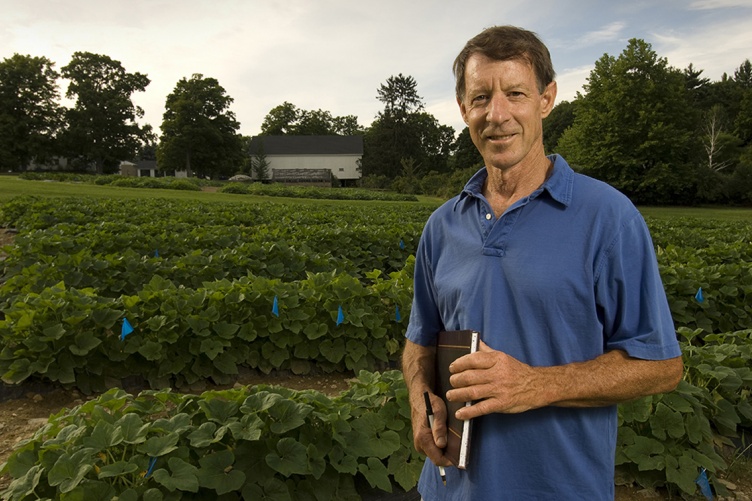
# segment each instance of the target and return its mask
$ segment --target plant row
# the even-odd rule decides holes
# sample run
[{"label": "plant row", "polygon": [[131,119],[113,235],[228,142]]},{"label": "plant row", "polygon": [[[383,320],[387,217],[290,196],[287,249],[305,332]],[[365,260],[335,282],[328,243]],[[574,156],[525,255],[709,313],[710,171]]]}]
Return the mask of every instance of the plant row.
[{"label": "plant row", "polygon": [[298,186],[291,186],[278,183],[273,184],[251,183],[230,183],[219,189],[223,193],[298,198],[324,199],[331,200],[363,200],[386,201],[417,202],[416,195],[357,188],[325,188]]},{"label": "plant row", "polygon": [[[19,445],[0,470],[14,479],[2,498],[12,500],[60,498],[147,500],[205,498],[291,500],[359,499],[363,489],[391,492],[394,486],[406,491],[415,487],[424,460],[412,448],[409,401],[401,373],[392,370],[381,374],[362,371],[349,389],[333,399],[313,391],[300,392],[266,386],[207,392],[199,396],[174,394],[168,391],[146,391],[135,397],[115,389],[70,411],[54,416],[29,440]],[[649,487],[668,485],[680,495],[694,495],[699,467],[706,470],[717,495],[729,494],[717,477],[728,466],[717,449],[736,435],[737,427],[752,425],[752,408],[748,402],[752,387],[752,330],[714,336],[700,349],[689,344],[698,332],[682,330],[687,375],[675,392],[640,399],[620,406],[616,461],[619,477]]]},{"label": "plant row", "polygon": [[193,226],[213,226],[217,225],[253,227],[272,224],[304,230],[306,226],[321,224],[368,225],[374,227],[413,223],[423,224],[435,207],[430,205],[395,203],[363,204],[355,205],[323,202],[311,203],[304,201],[292,203],[278,201],[266,203],[252,202],[230,202],[173,200],[156,198],[134,200],[84,197],[47,198],[31,196],[18,196],[0,205],[0,226],[16,228],[20,231],[49,228],[61,223],[83,225],[95,222],[131,223],[136,225],[161,223],[167,225],[178,223]]},{"label": "plant row", "polygon": [[53,499],[141,500],[258,499],[285,501],[300,500],[359,500],[362,492],[391,492],[395,489],[408,490],[415,486],[424,460],[412,448],[409,402],[400,372],[390,371],[382,374],[362,372],[346,391],[333,399],[314,391],[294,391],[266,385],[222,391],[206,392],[200,396],[175,394],[168,391],[146,391],[135,397],[120,390],[112,390],[70,411],[62,411],[16,449],[0,470],[15,479],[0,496],[6,500]]},{"label": "plant row", "polygon": [[717,495],[727,495],[725,485],[716,479],[729,467],[719,452],[725,448],[732,450],[744,443],[739,436],[740,430],[752,430],[752,330],[706,335],[702,346],[693,345],[702,331],[681,328],[679,332],[682,341],[685,375],[677,390],[620,405],[616,462],[618,471],[623,479],[647,487],[667,486],[684,494],[694,494],[697,487],[695,482],[701,469],[706,469]]},{"label": "plant row", "polygon": [[[316,372],[341,372],[386,366],[395,361],[401,349],[409,309],[413,259],[407,267],[384,278],[378,270],[368,274],[368,286],[348,274],[311,274],[304,280],[289,282],[250,276],[233,281],[220,280],[197,289],[176,286],[171,282],[156,276],[136,295],[124,295],[115,299],[101,296],[90,289],[68,288],[62,283],[37,293],[28,293],[5,309],[5,319],[0,321],[0,374],[6,383],[17,383],[31,377],[77,386],[85,392],[102,391],[113,381],[117,383],[130,376],[141,376],[154,388],[189,386],[200,380],[210,379],[218,383],[229,382],[242,366],[268,373],[274,370],[290,370],[298,375]],[[135,331],[126,335],[123,329],[126,319]]]},{"label": "plant row", "polygon": [[304,279],[307,273],[334,271],[360,277],[375,269],[388,273],[402,269],[408,256],[414,253],[419,235],[415,228],[377,228],[370,232],[363,226],[340,228],[320,225],[311,228],[303,235],[265,226],[254,230],[226,226],[186,228],[178,226],[169,232],[165,229],[150,230],[148,226],[102,224],[81,226],[74,229],[59,225],[50,229],[33,231],[17,236],[14,246],[8,248],[3,283],[0,287],[0,301],[11,302],[20,294],[39,292],[62,281],[68,286],[79,288],[93,288],[106,297],[137,293],[154,276],[161,276],[179,286],[198,288],[204,283],[223,279],[234,280],[250,274],[289,281]]}]

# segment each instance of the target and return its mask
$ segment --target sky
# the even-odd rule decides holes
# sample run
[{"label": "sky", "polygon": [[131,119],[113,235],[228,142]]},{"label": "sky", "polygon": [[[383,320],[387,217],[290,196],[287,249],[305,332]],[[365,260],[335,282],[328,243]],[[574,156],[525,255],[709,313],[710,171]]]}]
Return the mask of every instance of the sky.
[{"label": "sky", "polygon": [[[510,24],[535,31],[549,48],[557,75],[558,101],[571,100],[581,91],[596,61],[606,54],[618,57],[632,37],[643,39],[673,67],[684,69],[691,63],[707,78],[719,81],[724,73],[731,75],[747,59],[752,59],[752,0],[507,0],[503,1],[391,0],[0,0],[0,60],[17,54],[48,57],[58,70],[69,63],[76,50],[103,54],[122,63],[126,71],[144,73],[152,80],[146,91],[133,94],[132,100],[146,112],[140,121],[160,130],[165,100],[180,80],[198,73],[216,79],[234,101],[230,108],[239,122],[241,135],[257,135],[268,111],[287,101],[303,110],[328,110],[333,116],[356,115],[361,126],[369,126],[383,106],[377,99],[377,89],[393,75],[413,76],[426,110],[458,133],[464,128],[454,96],[452,62],[467,40],[489,26]],[[68,85],[61,79],[61,97]]]}]

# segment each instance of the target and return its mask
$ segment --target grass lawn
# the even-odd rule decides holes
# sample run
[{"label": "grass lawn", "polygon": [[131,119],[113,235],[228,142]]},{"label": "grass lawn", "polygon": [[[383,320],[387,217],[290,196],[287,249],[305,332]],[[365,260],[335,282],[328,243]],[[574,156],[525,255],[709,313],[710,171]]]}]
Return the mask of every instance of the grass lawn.
[{"label": "grass lawn", "polygon": [[737,220],[742,221],[752,221],[752,208],[726,207],[719,207],[639,207],[640,212],[646,217],[662,218],[685,217],[726,220],[731,221]]},{"label": "grass lawn", "polygon": [[[23,180],[12,176],[0,176],[0,202],[21,195],[33,195],[49,197],[84,196],[129,199],[164,198],[173,199],[210,201],[266,203],[275,202],[313,203],[384,204],[395,203],[402,204],[412,204],[416,202],[351,201],[272,197],[233,194],[210,191],[188,191],[161,189],[128,188],[80,183],[70,183]],[[752,221],[752,208],[736,208],[714,207],[709,208],[693,207],[639,207],[645,217],[663,218],[680,217],[689,217],[711,219]],[[419,204],[439,207],[443,200],[435,197],[419,196]]]},{"label": "grass lawn", "polygon": [[[86,196],[116,199],[149,199],[158,198],[207,201],[263,203],[288,203],[293,202],[299,204],[311,203],[320,204],[339,204],[343,203],[352,204],[416,204],[416,202],[404,202],[357,200],[335,200],[292,198],[224,193],[220,193],[215,190],[197,191],[144,188],[131,188],[83,183],[74,183],[51,181],[38,181],[26,180],[11,176],[0,176],[0,203],[21,195],[31,195],[48,197]],[[419,197],[418,205],[439,206],[442,200],[430,197]]]}]

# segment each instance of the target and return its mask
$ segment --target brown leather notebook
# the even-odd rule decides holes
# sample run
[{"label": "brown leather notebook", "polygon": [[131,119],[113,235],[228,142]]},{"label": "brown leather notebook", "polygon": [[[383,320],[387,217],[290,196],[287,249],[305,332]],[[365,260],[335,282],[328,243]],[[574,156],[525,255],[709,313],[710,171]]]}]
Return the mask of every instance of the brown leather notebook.
[{"label": "brown leather notebook", "polygon": [[456,331],[443,331],[438,334],[436,357],[436,384],[435,393],[443,399],[447,407],[447,444],[444,453],[447,457],[457,468],[466,469],[468,464],[471,432],[471,420],[462,421],[454,417],[457,410],[464,406],[470,406],[471,402],[462,403],[458,402],[450,402],[446,400],[446,392],[453,388],[449,382],[450,375],[449,366],[453,361],[462,356],[477,351],[480,338],[479,332],[470,330],[458,330]]}]

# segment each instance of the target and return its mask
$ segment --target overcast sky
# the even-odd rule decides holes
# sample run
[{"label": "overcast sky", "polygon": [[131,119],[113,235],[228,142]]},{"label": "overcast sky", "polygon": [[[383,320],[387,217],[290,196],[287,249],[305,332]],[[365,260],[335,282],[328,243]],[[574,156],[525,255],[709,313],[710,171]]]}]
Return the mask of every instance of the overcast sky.
[{"label": "overcast sky", "polygon": [[631,37],[644,39],[672,66],[683,69],[691,63],[714,81],[752,58],[752,0],[535,0],[475,1],[375,0],[0,0],[0,58],[6,59],[15,53],[49,57],[60,70],[77,50],[104,54],[122,63],[126,71],[146,73],[151,81],[145,92],[133,94],[133,101],[145,110],[144,122],[159,130],[166,98],[180,79],[198,73],[217,79],[234,101],[232,107],[244,135],[257,135],[266,113],[287,100],[302,110],[324,109],[336,116],[355,115],[362,126],[368,126],[383,106],[376,98],[378,86],[399,73],[413,77],[428,112],[458,132],[464,127],[453,96],[452,61],[467,40],[490,25],[512,24],[536,31],[550,49],[557,74],[560,100],[572,100],[585,82],[596,60],[606,53],[618,57]]}]

